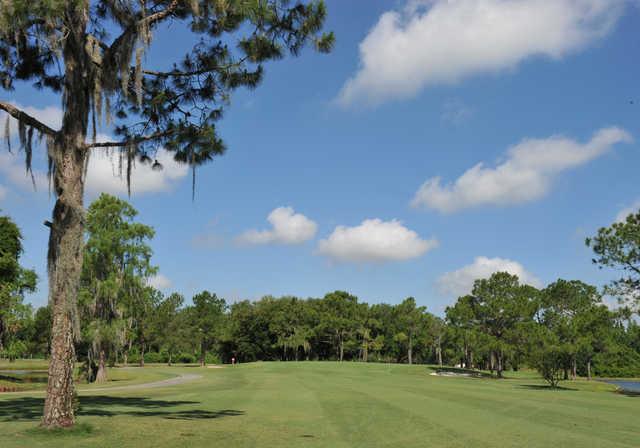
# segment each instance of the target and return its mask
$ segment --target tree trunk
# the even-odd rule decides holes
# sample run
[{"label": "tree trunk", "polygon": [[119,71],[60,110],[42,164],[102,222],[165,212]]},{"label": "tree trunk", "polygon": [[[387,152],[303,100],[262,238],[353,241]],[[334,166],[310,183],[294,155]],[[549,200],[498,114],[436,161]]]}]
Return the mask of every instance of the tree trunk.
[{"label": "tree trunk", "polygon": [[169,352],[168,365],[169,366],[173,365],[172,364],[172,354],[173,353]]},{"label": "tree trunk", "polygon": [[572,380],[576,380],[577,376],[577,360],[575,354],[572,359],[572,367],[571,372]]},{"label": "tree trunk", "polygon": [[123,354],[123,358],[124,366],[127,366],[128,364],[128,351],[125,351]]},{"label": "tree trunk", "polygon": [[410,333],[409,337],[408,352],[408,361],[409,365],[412,365],[412,337]]},{"label": "tree trunk", "polygon": [[587,380],[591,380],[591,361],[590,358],[587,362]]},{"label": "tree trunk", "polygon": [[201,367],[204,367],[205,365],[205,344],[203,339],[201,342],[200,360],[199,361]]},{"label": "tree trunk", "polygon": [[342,362],[344,357],[344,343],[341,337],[340,341],[340,345],[339,350],[340,350],[339,357],[340,362]]},{"label": "tree trunk", "polygon": [[502,378],[503,377],[502,373],[503,369],[503,357],[502,350],[498,350],[496,354],[497,360],[497,374],[498,378]]},{"label": "tree trunk", "polygon": [[64,113],[61,130],[47,148],[54,165],[53,188],[57,199],[53,212],[48,249],[49,299],[52,309],[51,352],[48,374],[48,382],[42,424],[46,428],[70,427],[74,424],[73,402],[75,393],[73,378],[75,357],[74,340],[74,330],[77,325],[76,314],[76,300],[82,264],[84,221],[83,199],[84,187],[84,170],[87,159],[86,140],[91,90],[87,76],[88,56],[85,50],[86,26],[89,15],[86,9],[88,3],[68,2],[65,13],[71,25],[67,31],[62,51],[65,64],[63,106]]},{"label": "tree trunk", "polygon": [[96,376],[95,382],[99,383],[103,383],[107,381],[107,377],[105,361],[105,354],[104,350],[100,350],[99,357],[98,368]]},{"label": "tree trunk", "polygon": [[54,185],[58,198],[54,208],[50,234],[48,259],[49,269],[50,301],[52,305],[51,354],[48,373],[48,383],[42,425],[47,428],[66,427],[74,425],[73,400],[75,392],[73,382],[74,365],[75,359],[74,336],[76,301],[82,262],[83,232],[83,172],[85,160],[84,150],[72,146],[65,150],[59,141],[55,144],[54,157],[56,168],[54,176]]}]

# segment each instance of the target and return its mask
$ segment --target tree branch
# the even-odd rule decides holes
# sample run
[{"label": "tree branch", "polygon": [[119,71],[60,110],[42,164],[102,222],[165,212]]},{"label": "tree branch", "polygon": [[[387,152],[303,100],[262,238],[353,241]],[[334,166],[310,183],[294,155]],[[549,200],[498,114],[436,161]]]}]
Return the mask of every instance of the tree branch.
[{"label": "tree branch", "polygon": [[174,131],[162,131],[164,132],[159,132],[145,136],[136,137],[132,139],[125,140],[117,142],[100,142],[90,143],[86,144],[86,148],[98,148],[121,147],[125,147],[131,144],[136,144],[165,137],[171,135]]},{"label": "tree branch", "polygon": [[163,10],[146,17],[139,22],[139,25],[151,25],[164,19],[170,15],[177,8],[179,4],[179,0],[174,0]]},{"label": "tree branch", "polygon": [[0,102],[0,110],[3,110],[17,120],[22,122],[28,126],[32,127],[36,129],[43,134],[54,136],[59,132],[51,128],[34,117],[17,108],[11,104],[4,102]]}]

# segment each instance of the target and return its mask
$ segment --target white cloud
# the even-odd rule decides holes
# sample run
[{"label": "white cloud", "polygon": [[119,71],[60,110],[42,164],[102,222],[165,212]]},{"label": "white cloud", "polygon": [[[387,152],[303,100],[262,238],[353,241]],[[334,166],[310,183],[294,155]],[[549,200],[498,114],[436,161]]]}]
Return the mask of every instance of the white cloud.
[{"label": "white cloud", "polygon": [[513,260],[498,258],[491,258],[480,256],[475,258],[473,263],[451,272],[446,273],[437,280],[438,289],[445,295],[457,297],[465,295],[471,292],[475,280],[489,278],[494,272],[506,272],[519,277],[521,283],[528,284],[539,288],[542,284],[541,281],[528,271],[519,263]]},{"label": "white cloud", "polygon": [[374,104],[393,99],[412,97],[426,86],[453,83],[477,74],[497,72],[513,68],[526,59],[537,56],[558,59],[580,50],[608,34],[624,11],[626,0],[412,0],[402,10],[385,12],[360,44],[360,67],[357,73],[344,84],[337,98],[338,103],[344,106],[361,101]]},{"label": "white cloud", "polygon": [[628,215],[632,214],[633,213],[638,213],[640,210],[640,200],[637,200],[629,206],[624,208],[616,215],[615,222],[625,222]]},{"label": "white cloud", "polygon": [[[174,161],[172,154],[160,149],[156,157],[157,161],[163,166],[162,170],[154,171],[150,165],[137,162],[133,168],[131,179],[131,188],[132,194],[139,194],[169,191],[184,177],[188,174],[188,166]],[[126,160],[120,174],[118,154],[114,153],[110,155],[93,149],[89,162],[86,187],[87,192],[94,194],[102,192],[117,194],[127,194],[126,173]]]},{"label": "white cloud", "polygon": [[147,279],[147,285],[159,290],[164,290],[169,289],[172,285],[171,280],[162,274],[158,274],[154,276]]},{"label": "white cloud", "polygon": [[428,251],[438,246],[436,239],[426,240],[422,239],[417,233],[403,226],[399,220],[385,221],[378,219],[369,219],[364,221],[359,225],[354,227],[338,226],[328,238],[319,241],[317,253],[337,261],[350,262],[379,262],[408,260],[422,256]]},{"label": "white cloud", "polygon": [[277,243],[278,244],[300,244],[311,239],[315,236],[317,229],[317,224],[302,214],[295,213],[293,208],[289,207],[278,207],[269,214],[267,219],[272,226],[271,230],[250,230],[237,237],[236,241],[241,244],[247,244],[252,245]]},{"label": "white cloud", "polygon": [[549,190],[555,177],[562,172],[586,163],[608,152],[615,144],[632,140],[631,136],[621,128],[612,127],[599,130],[588,143],[581,144],[573,140],[559,136],[554,136],[544,139],[527,139],[508,149],[506,159],[494,168],[489,168],[479,163],[468,170],[454,182],[442,185],[440,176],[427,180],[417,191],[411,203],[415,207],[425,207],[448,213],[483,205],[509,205],[532,201],[543,197]]},{"label": "white cloud", "polygon": [[35,181],[36,190],[41,191],[48,191],[48,182],[45,173],[33,168],[33,181],[30,173],[27,173],[25,164],[24,155],[16,152],[10,153],[0,150],[0,174],[6,182],[25,190],[33,190]]}]

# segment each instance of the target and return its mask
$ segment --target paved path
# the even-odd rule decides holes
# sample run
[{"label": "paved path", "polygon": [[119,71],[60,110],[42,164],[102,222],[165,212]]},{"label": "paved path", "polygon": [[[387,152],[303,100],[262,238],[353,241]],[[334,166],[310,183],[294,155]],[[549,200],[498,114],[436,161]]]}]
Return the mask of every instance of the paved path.
[{"label": "paved path", "polygon": [[[88,393],[97,391],[104,392],[102,391],[123,390],[139,390],[151,388],[160,388],[183,384],[194,380],[202,378],[202,375],[196,374],[182,374],[173,378],[147,383],[118,386],[109,387],[91,388],[78,389],[78,392],[83,393]],[[4,396],[19,394],[25,395],[26,394],[42,394],[46,393],[46,390],[22,390],[24,391],[6,392],[0,392],[0,398]]]},{"label": "paved path", "polygon": [[194,374],[182,374],[173,378],[152,382],[148,383],[136,384],[121,386],[105,387],[85,389],[79,389],[78,392],[108,391],[115,390],[136,390],[152,388],[159,388],[178,385],[202,378],[202,375]]}]

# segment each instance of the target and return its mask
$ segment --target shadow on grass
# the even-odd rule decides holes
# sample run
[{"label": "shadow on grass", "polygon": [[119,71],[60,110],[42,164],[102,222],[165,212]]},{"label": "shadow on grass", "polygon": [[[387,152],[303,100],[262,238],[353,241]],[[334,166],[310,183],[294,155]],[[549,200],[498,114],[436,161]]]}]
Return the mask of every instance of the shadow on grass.
[{"label": "shadow on grass", "polygon": [[613,392],[630,397],[636,397],[640,398],[640,391],[635,391],[624,389],[619,389]]},{"label": "shadow on grass", "polygon": [[[199,409],[190,409],[184,410],[170,409],[179,406],[200,404],[195,401],[172,401],[154,400],[142,397],[81,396],[80,401],[80,407],[76,415],[83,416],[101,416],[105,417],[120,416],[145,417],[156,417],[175,420],[186,420],[215,419],[224,417],[245,415],[243,411],[226,409],[217,411],[211,411]],[[35,421],[41,418],[44,402],[43,398],[24,397],[11,400],[0,401],[0,422],[19,421]]]},{"label": "shadow on grass", "polygon": [[578,389],[565,387],[561,386],[558,386],[554,388],[548,385],[519,385],[516,387],[523,389],[536,390],[559,391],[578,391]]}]

